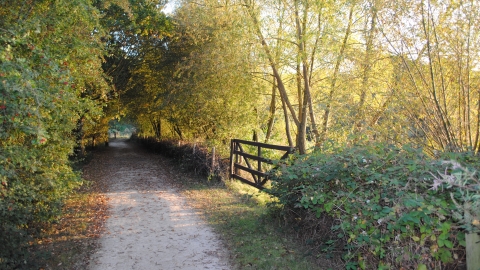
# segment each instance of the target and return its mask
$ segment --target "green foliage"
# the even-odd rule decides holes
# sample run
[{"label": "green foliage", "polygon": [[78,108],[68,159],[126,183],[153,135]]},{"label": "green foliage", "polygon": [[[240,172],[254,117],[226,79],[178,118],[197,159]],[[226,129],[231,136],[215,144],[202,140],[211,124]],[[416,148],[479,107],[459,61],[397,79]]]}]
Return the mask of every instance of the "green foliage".
[{"label": "green foliage", "polygon": [[471,173],[456,182],[465,184],[457,185],[441,180],[454,175],[455,170],[469,171],[456,163],[448,163],[430,159],[419,149],[414,149],[407,145],[401,148],[389,145],[374,144],[366,147],[350,147],[321,153],[316,152],[308,156],[297,156],[286,163],[276,172],[270,193],[279,198],[279,202],[289,209],[306,210],[317,217],[328,216],[338,221],[331,228],[332,239],[337,243],[336,247],[345,250],[344,257],[347,269],[354,264],[369,268],[378,267],[384,264],[394,268],[409,266],[413,268],[432,261],[436,261],[447,264],[458,258],[465,245],[465,235],[463,219],[463,210],[461,206],[467,201],[477,205],[480,191],[477,174]]},{"label": "green foliage", "polygon": [[35,224],[53,221],[58,216],[64,197],[82,183],[78,174],[71,170],[69,159],[76,141],[75,135],[72,131],[77,127],[78,120],[82,117],[88,121],[93,121],[100,115],[102,99],[106,85],[101,73],[99,56],[101,55],[100,42],[92,32],[97,24],[97,12],[85,0],[59,1],[34,1],[27,7],[16,1],[1,1],[0,14],[2,18],[0,22],[0,229],[0,268],[20,268],[28,255],[25,248],[28,244],[29,237],[35,234]]},{"label": "green foliage", "polygon": [[[95,5],[103,15],[100,21],[107,34],[104,38],[106,42],[107,55],[103,66],[105,73],[111,76],[111,82],[115,90],[111,97],[118,99],[105,110],[110,120],[125,116],[134,122],[140,133],[152,135],[152,121],[158,123],[159,116],[161,109],[156,97],[162,92],[162,86],[167,83],[164,76],[153,73],[158,67],[158,63],[163,60],[163,52],[167,47],[167,38],[170,34],[172,27],[171,19],[166,16],[161,10],[166,1],[150,0],[96,0]],[[155,66],[153,71],[147,68],[148,74],[144,77],[138,75],[139,70],[145,70],[144,66],[146,62]]]},{"label": "green foliage", "polygon": [[[160,38],[151,36],[145,39],[139,51],[141,57],[132,69],[132,77],[128,85],[128,90],[123,96],[123,101],[130,114],[136,115],[139,126],[139,133],[149,136],[202,140],[228,143],[229,139],[247,134],[254,128],[255,106],[255,93],[261,89],[249,75],[249,53],[248,46],[238,32],[244,29],[239,26],[241,17],[235,12],[226,7],[218,9],[192,3],[180,6],[172,23],[173,27],[170,35]],[[218,3],[209,3],[216,6]]]}]

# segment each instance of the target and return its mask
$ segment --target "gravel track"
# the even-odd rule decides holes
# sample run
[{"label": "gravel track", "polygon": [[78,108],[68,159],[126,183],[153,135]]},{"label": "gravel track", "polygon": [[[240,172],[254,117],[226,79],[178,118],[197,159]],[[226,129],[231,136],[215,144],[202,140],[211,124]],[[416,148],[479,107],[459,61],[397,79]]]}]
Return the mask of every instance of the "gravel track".
[{"label": "gravel track", "polygon": [[87,169],[90,178],[94,177],[106,183],[108,191],[106,195],[109,200],[109,216],[105,224],[105,231],[99,240],[99,248],[91,257],[89,265],[91,270],[120,269],[180,269],[184,270],[195,269],[231,269],[228,260],[228,255],[219,239],[212,230],[192,208],[188,206],[185,200],[170,183],[174,180],[163,157],[149,153],[136,145],[123,140],[114,140],[107,150],[97,153]]}]

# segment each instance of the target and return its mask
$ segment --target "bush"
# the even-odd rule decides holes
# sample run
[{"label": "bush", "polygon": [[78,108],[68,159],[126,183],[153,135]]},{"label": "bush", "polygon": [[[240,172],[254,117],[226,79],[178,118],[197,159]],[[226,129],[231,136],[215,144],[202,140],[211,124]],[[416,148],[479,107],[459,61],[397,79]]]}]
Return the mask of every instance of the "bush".
[{"label": "bush", "polygon": [[428,158],[421,150],[406,146],[399,148],[389,145],[376,144],[366,147],[354,147],[343,149],[335,149],[335,153],[317,152],[307,156],[295,156],[285,163],[274,173],[272,188],[268,191],[278,198],[285,212],[304,212],[300,218],[319,223],[326,220],[330,229],[328,237],[323,236],[321,245],[332,250],[342,250],[346,269],[386,269],[393,268],[420,269],[424,267],[452,267],[464,264],[465,244],[465,230],[478,231],[479,228],[465,223],[463,205],[467,202],[478,207],[480,187],[476,174],[454,161],[447,162]]},{"label": "bush", "polygon": [[101,75],[101,64],[102,44],[99,39],[99,35],[93,35],[93,29],[98,29],[98,15],[87,0],[60,1],[29,1],[28,12],[24,13],[25,3],[18,1],[2,1],[0,8],[0,89],[0,269],[28,268],[27,263],[29,242],[38,230],[37,224],[47,224],[58,216],[63,200],[73,189],[81,184],[81,179],[70,167],[69,158],[76,143],[75,129],[81,118],[91,122],[101,114],[101,95],[107,88],[105,80]]},{"label": "bush", "polygon": [[174,140],[159,140],[150,137],[148,138],[134,138],[137,140],[149,150],[173,159],[182,165],[182,167],[189,171],[192,171],[198,174],[206,176],[210,179],[215,179],[219,181],[228,179],[229,165],[228,159],[222,159],[217,153],[215,156],[215,163],[212,168],[212,156],[211,151],[202,145],[176,141]]}]

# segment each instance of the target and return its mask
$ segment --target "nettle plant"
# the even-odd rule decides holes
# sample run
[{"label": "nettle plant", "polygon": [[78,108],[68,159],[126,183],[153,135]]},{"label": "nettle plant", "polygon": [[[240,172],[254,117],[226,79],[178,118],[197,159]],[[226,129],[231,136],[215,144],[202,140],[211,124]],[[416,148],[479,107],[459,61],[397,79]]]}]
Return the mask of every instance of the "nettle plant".
[{"label": "nettle plant", "polygon": [[400,148],[390,145],[377,144],[369,146],[354,147],[313,154],[306,156],[296,156],[279,166],[279,170],[274,173],[272,188],[268,191],[278,198],[280,203],[288,209],[305,209],[318,218],[325,214],[337,221],[331,228],[331,240],[327,242],[334,247],[343,249],[347,269],[366,268],[374,268],[383,269],[404,267],[418,269],[461,262],[465,251],[465,231],[478,231],[478,220],[474,220],[471,224],[466,224],[464,216],[466,203],[473,209],[478,209],[480,188],[476,173],[456,161],[439,161],[428,158],[421,150],[406,146]]}]

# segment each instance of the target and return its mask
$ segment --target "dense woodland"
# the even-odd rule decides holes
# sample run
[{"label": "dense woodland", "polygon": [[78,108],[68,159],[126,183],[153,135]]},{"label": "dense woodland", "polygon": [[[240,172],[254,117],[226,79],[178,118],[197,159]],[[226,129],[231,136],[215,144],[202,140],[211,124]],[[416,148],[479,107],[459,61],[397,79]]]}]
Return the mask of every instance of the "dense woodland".
[{"label": "dense woodland", "polygon": [[122,120],[135,126],[138,136],[180,140],[213,145],[225,153],[231,139],[236,138],[294,146],[298,153],[276,172],[271,189],[284,213],[303,212],[291,219],[317,225],[317,218],[328,216],[331,234],[317,240],[342,253],[346,268],[413,269],[460,267],[465,264],[465,234],[480,229],[479,219],[468,217],[478,215],[480,188],[476,170],[479,166],[480,132],[480,2],[444,0],[393,1],[379,0],[177,0],[171,13],[162,12],[168,2],[161,0],[0,0],[0,244],[0,264],[14,265],[25,256],[16,252],[27,244],[35,225],[54,221],[65,197],[83,183],[80,175],[72,170],[71,160],[85,155],[85,147],[108,141],[109,122]]}]

